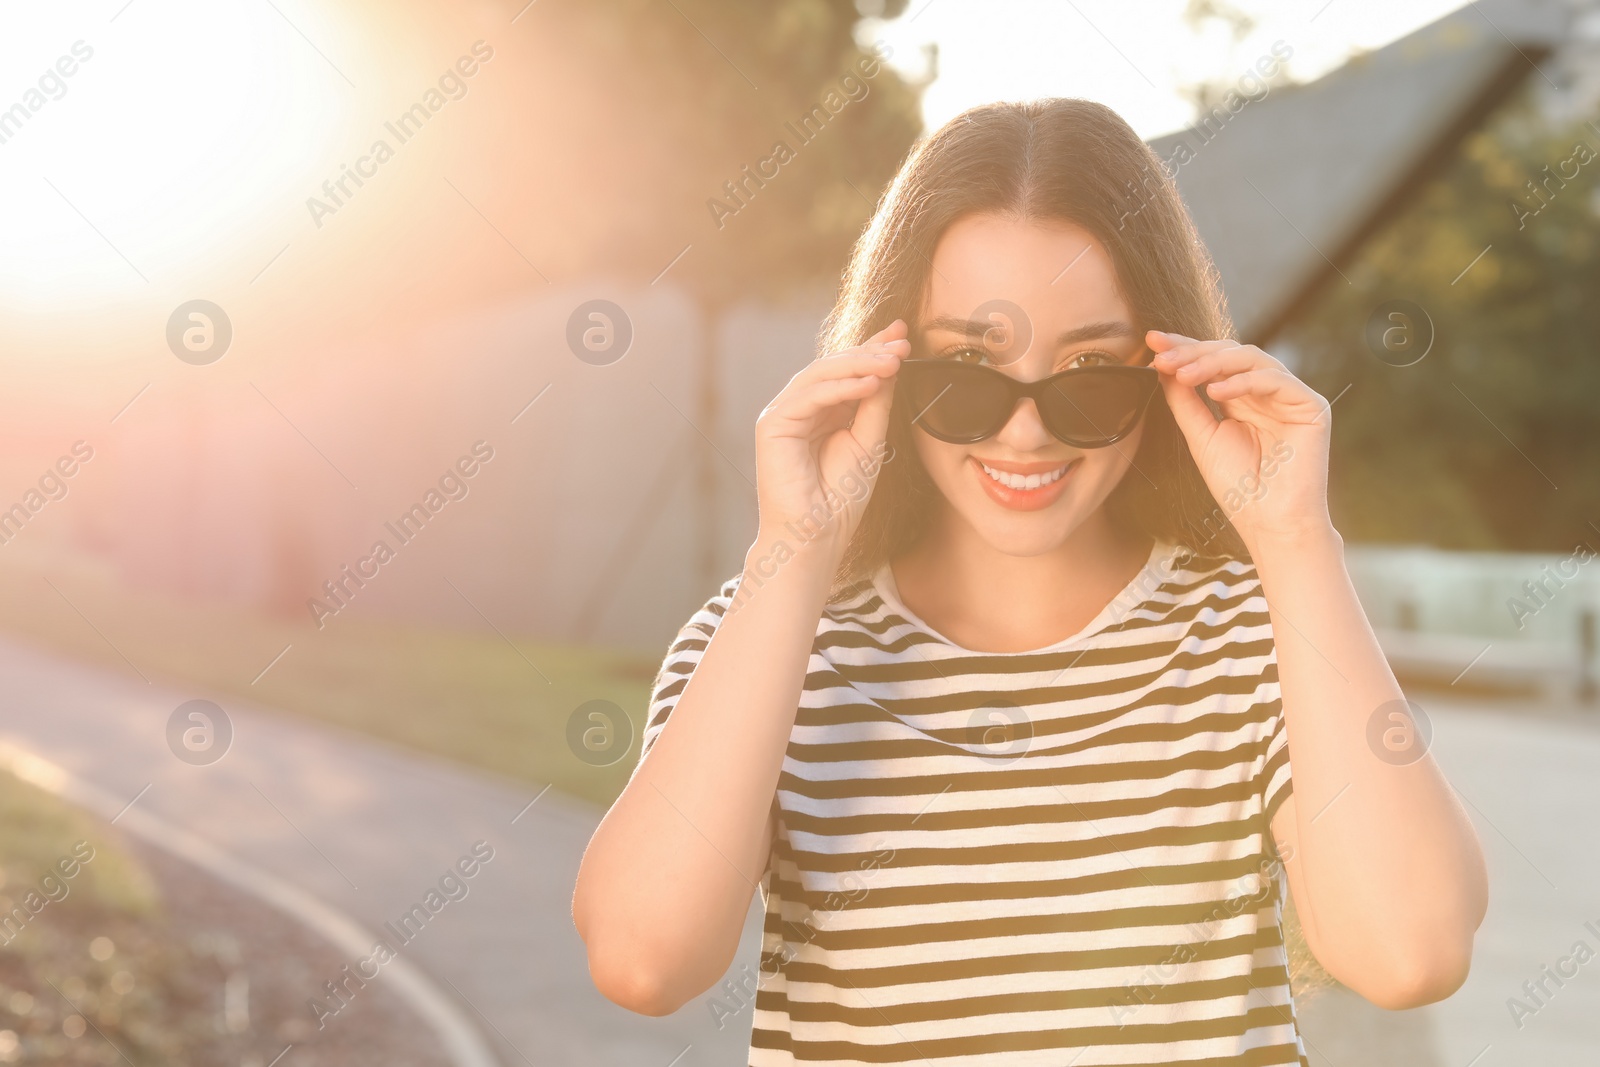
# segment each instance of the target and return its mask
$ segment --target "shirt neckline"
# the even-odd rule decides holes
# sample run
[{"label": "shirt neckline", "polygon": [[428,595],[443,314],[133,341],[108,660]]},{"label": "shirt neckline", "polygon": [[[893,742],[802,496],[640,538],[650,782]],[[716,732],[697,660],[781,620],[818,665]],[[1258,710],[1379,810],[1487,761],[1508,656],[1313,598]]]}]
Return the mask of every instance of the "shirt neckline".
[{"label": "shirt neckline", "polygon": [[1149,555],[1135,576],[1119,590],[1096,615],[1076,633],[1042,647],[1015,652],[985,652],[962,646],[934,628],[908,608],[900,597],[890,563],[886,560],[874,575],[871,583],[875,591],[891,610],[917,629],[935,638],[954,652],[974,656],[1023,656],[1060,651],[1094,635],[1144,602],[1160,583],[1147,584],[1159,561],[1169,558],[1176,546],[1158,537],[1153,542]]}]

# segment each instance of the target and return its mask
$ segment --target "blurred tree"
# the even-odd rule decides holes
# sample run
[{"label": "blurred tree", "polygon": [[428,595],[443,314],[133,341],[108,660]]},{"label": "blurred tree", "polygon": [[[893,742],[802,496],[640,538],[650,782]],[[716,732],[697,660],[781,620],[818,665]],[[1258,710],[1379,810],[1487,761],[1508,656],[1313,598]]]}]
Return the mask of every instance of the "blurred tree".
[{"label": "blurred tree", "polygon": [[1207,22],[1218,21],[1227,25],[1234,43],[1244,39],[1258,24],[1255,16],[1240,6],[1223,0],[1187,0],[1181,17],[1191,30],[1199,31]]},{"label": "blurred tree", "polygon": [[[1600,333],[1600,128],[1591,122],[1554,123],[1544,118],[1531,83],[1465,143],[1458,159],[1344,269],[1353,285],[1333,285],[1285,336],[1305,379],[1330,399],[1350,387],[1335,409],[1332,505],[1341,530],[1356,540],[1429,543],[1439,547],[1570,551],[1580,539],[1600,548],[1600,369],[1595,339]],[[1368,322],[1379,305],[1396,298],[1414,301],[1425,310],[1435,333],[1430,352],[1413,366],[1394,366],[1377,358],[1364,339]]]},{"label": "blurred tree", "polygon": [[[907,0],[891,0],[858,10],[855,0],[786,0],[757,6],[716,0],[615,0],[595,5],[555,5],[536,12],[541,36],[582,61],[528,72],[526,91],[538,100],[534,126],[560,130],[560,148],[540,162],[568,170],[557,184],[585,239],[570,242],[560,270],[571,277],[623,274],[647,282],[661,275],[692,290],[702,307],[706,326],[702,395],[693,416],[703,434],[716,435],[716,325],[729,305],[748,298],[780,299],[797,290],[837,284],[847,253],[920,130],[919,85],[908,84],[882,62],[889,50],[857,43],[863,10],[886,20],[901,14]],[[718,580],[716,486],[726,464],[708,444],[700,450],[696,479],[705,519],[699,566],[702,581]]]},{"label": "blurred tree", "polygon": [[[1198,40],[1209,27],[1220,26],[1226,30],[1229,42],[1225,59],[1206,77],[1179,84],[1175,90],[1194,106],[1196,123],[1201,121],[1216,108],[1225,107],[1228,94],[1240,92],[1240,77],[1252,67],[1248,62],[1241,64],[1237,59],[1238,46],[1258,27],[1257,17],[1242,7],[1227,0],[1187,0],[1181,18]],[[1285,84],[1293,80],[1286,66],[1269,83],[1273,85]]]}]

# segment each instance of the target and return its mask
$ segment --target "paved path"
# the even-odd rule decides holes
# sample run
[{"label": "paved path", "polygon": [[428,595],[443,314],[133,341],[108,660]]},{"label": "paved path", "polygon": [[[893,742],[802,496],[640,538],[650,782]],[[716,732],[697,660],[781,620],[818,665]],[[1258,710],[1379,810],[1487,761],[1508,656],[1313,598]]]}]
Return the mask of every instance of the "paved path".
[{"label": "paved path", "polygon": [[[471,882],[469,896],[446,906],[407,950],[420,968],[462,997],[508,1066],[580,1063],[634,1067],[736,1067],[743,1062],[749,1010],[718,1031],[704,996],[668,1019],[640,1018],[611,1005],[592,989],[568,909],[580,854],[601,813],[587,805],[393,748],[365,737],[225,702],[236,731],[230,750],[217,764],[191,767],[172,756],[164,732],[174,707],[199,695],[146,686],[0,639],[0,736],[135,804],[334,906],[373,930],[405,913],[479,838],[491,842],[496,855]],[[1506,1001],[1583,941],[1599,954],[1600,914],[1600,713],[1585,723],[1517,712],[1517,703],[1475,704],[1423,695],[1418,699],[1434,719],[1434,752],[1467,801],[1490,858],[1493,898],[1467,986],[1448,1002],[1412,1012],[1385,1013],[1340,990],[1325,995],[1306,1012],[1305,1028],[1317,1067],[1503,1067],[1531,1063],[1554,1067],[1600,1063],[1600,954],[1557,988],[1516,1025]],[[753,912],[735,970],[754,963],[756,917]]]},{"label": "paved path", "polygon": [[[1304,1027],[1315,1067],[1591,1067],[1600,1062],[1600,895],[1600,709],[1562,719],[1529,712],[1527,702],[1446,700],[1422,691],[1413,697],[1432,718],[1434,755],[1466,803],[1488,857],[1491,906],[1476,939],[1472,972],[1463,988],[1445,1002],[1408,1012],[1384,1012],[1341,989],[1309,1007]],[[1596,956],[1560,986],[1547,978],[1541,1006],[1527,998],[1521,984],[1540,980],[1542,967],[1556,968],[1581,940]],[[1517,996],[1537,1012],[1514,1019],[1507,1001]]]},{"label": "paved path", "polygon": [[[570,916],[570,895],[582,851],[601,812],[550,791],[528,807],[540,790],[444,764],[358,735],[222,701],[236,731],[228,754],[210,766],[192,766],[176,759],[166,742],[167,719],[179,704],[204,695],[149,686],[0,639],[0,738],[61,766],[70,773],[151,813],[319,898],[373,931],[405,914],[481,838],[494,847],[494,856],[468,884],[468,896],[446,905],[405,950],[412,962],[459,996],[507,1066],[585,1064],[648,1067],[729,1067],[742,1063],[748,1036],[748,1012],[719,1032],[703,999],[666,1019],[650,1019],[615,1007],[594,991]],[[753,912],[742,959],[755,950],[757,929]]]}]

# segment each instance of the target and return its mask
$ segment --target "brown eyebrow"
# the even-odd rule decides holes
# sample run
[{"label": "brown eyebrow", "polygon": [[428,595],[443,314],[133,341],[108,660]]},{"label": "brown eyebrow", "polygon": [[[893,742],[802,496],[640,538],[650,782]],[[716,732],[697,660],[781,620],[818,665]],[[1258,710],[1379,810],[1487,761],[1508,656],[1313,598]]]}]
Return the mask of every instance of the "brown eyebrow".
[{"label": "brown eyebrow", "polygon": [[[1087,324],[1061,333],[1056,340],[1057,347],[1063,347],[1085,341],[1139,336],[1133,326],[1124,321],[1107,321]],[[980,338],[995,324],[988,322],[947,317],[937,317],[922,325],[922,334],[934,330],[942,330],[973,338]]]}]

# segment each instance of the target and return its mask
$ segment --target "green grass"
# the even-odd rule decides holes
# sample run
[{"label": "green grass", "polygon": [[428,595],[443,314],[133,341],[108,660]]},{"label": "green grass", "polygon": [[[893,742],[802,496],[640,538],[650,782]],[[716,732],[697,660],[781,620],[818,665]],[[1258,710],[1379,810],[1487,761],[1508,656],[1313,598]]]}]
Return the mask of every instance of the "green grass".
[{"label": "green grass", "polygon": [[[642,653],[541,643],[512,634],[509,641],[494,633],[465,632],[341,616],[317,631],[302,611],[279,618],[218,605],[199,604],[126,587],[104,572],[55,560],[47,568],[0,565],[0,629],[61,654],[217,702],[244,701],[333,724],[565,793],[603,806],[616,798],[636,759],[655,660]],[[611,766],[590,766],[571,751],[566,724],[577,708],[591,699],[611,701],[628,717],[633,739],[626,752]],[[286,645],[293,647],[265,673],[261,672]]]},{"label": "green grass", "polygon": [[[66,887],[65,901],[72,901],[75,908],[86,904],[96,909],[136,916],[150,915],[157,903],[156,891],[146,871],[103,832],[103,822],[69,806],[52,795],[5,772],[0,772],[0,906],[0,912],[8,913],[32,891],[43,897],[60,889],[40,888],[47,875]],[[77,864],[73,857],[74,846],[85,841],[94,850],[89,861]],[[71,878],[63,878],[57,863],[65,859],[78,870]]]},{"label": "green grass", "polygon": [[[516,642],[520,653],[498,637],[361,622],[327,645],[307,641],[304,660],[290,666],[288,658],[303,650],[298,646],[257,686],[268,703],[537,784],[549,783],[566,793],[606,806],[620,791],[635,760],[653,664],[595,649]],[[567,724],[574,711],[589,700],[607,700],[621,709],[631,723],[632,744],[612,766],[596,768],[579,759],[568,744]]]}]

